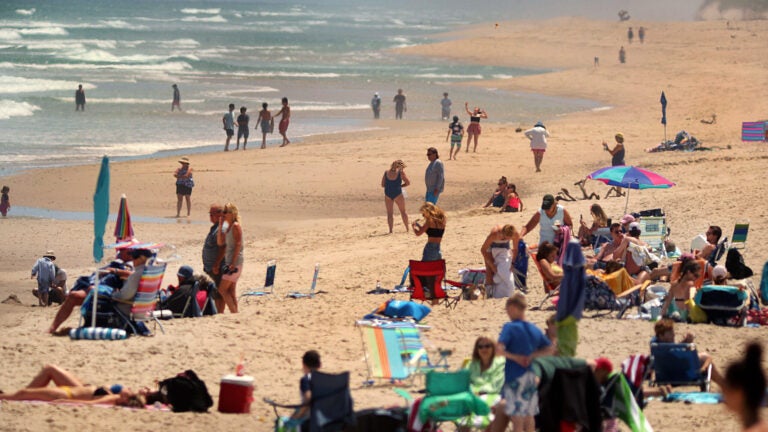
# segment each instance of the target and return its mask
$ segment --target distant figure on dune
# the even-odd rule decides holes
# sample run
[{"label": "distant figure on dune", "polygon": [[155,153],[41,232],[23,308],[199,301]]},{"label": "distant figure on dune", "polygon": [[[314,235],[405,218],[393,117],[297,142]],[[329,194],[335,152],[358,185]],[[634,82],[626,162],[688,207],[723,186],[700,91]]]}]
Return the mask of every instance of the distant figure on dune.
[{"label": "distant figure on dune", "polygon": [[488,117],[486,112],[481,107],[475,107],[473,111],[470,111],[468,102],[465,102],[465,110],[470,116],[470,123],[467,129],[467,143],[466,152],[469,152],[470,144],[474,136],[474,143],[473,152],[476,152],[478,141],[481,131],[480,120],[483,118],[487,119]]},{"label": "distant figure on dune", "polygon": [[273,119],[271,113],[267,108],[269,103],[263,102],[262,105],[262,109],[259,113],[258,122],[257,126],[261,127],[263,137],[262,138],[262,142],[261,149],[266,149],[266,137],[268,133],[272,133],[273,129]]},{"label": "distant figure on dune", "polygon": [[448,98],[448,93],[444,91],[443,96],[444,96],[442,100],[441,101],[441,119],[443,120],[447,120],[450,118],[452,101]]},{"label": "distant figure on dune", "polygon": [[638,30],[638,37],[641,44],[644,43],[645,34],[645,30],[644,27],[640,26]]},{"label": "distant figure on dune", "polygon": [[180,106],[180,92],[176,83],[172,85],[173,90],[172,111],[172,113],[176,107],[179,111],[183,111],[182,110]]},{"label": "distant figure on dune", "polygon": [[621,64],[624,64],[626,61],[626,52],[623,46],[622,45],[619,51],[619,60]]},{"label": "distant figure on dune", "polygon": [[395,119],[402,119],[404,112],[407,112],[406,97],[403,93],[403,89],[398,89],[397,94],[393,99],[393,101],[395,104],[396,115]]},{"label": "distant figure on dune", "polygon": [[223,125],[226,135],[225,147],[224,151],[229,151],[229,146],[231,139],[234,134],[234,123],[235,121],[233,111],[234,113],[235,105],[233,104],[229,104],[229,109],[227,113],[225,113],[222,119]]},{"label": "distant figure on dune", "polygon": [[371,101],[371,107],[373,112],[374,118],[375,119],[379,119],[380,117],[381,99],[378,92],[375,92],[373,97]]},{"label": "distant figure on dune", "polygon": [[76,91],[75,95],[76,107],[76,111],[81,110],[79,111],[84,111],[86,102],[86,98],[84,88],[83,90],[82,85],[78,85],[78,89]]},{"label": "distant figure on dune", "polygon": [[629,27],[627,33],[628,42],[631,44],[633,40],[634,34],[632,27]]},{"label": "distant figure on dune", "polygon": [[277,117],[281,116],[281,118],[278,129],[280,134],[283,138],[283,142],[279,147],[283,147],[291,143],[289,139],[288,139],[286,134],[289,126],[290,118],[290,108],[287,97],[283,97],[281,101],[282,102],[282,106],[279,112],[274,116]]}]

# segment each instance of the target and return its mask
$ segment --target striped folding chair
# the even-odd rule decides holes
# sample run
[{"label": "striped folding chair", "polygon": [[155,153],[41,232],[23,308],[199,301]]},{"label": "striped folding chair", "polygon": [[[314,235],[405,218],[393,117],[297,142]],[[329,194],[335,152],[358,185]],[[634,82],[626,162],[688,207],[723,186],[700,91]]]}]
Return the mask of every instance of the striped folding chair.
[{"label": "striped folding chair", "polygon": [[366,384],[374,384],[375,379],[391,380],[389,381],[407,379],[409,374],[405,367],[401,353],[400,335],[397,331],[397,323],[369,321],[357,321],[356,325],[360,331],[363,342],[365,357],[368,372]]},{"label": "striped folding chair", "polygon": [[158,300],[158,293],[161,286],[167,263],[152,262],[154,263],[146,265],[142,274],[137,291],[134,297],[130,313],[129,325],[133,326],[132,322],[141,322],[154,321],[155,325],[159,325],[162,332],[165,333],[162,325],[153,313]]},{"label": "striped folding chair", "polygon": [[749,231],[749,221],[744,223],[736,223],[734,227],[734,231],[729,244],[729,249],[741,249],[741,253],[743,256],[746,252],[748,231]]}]

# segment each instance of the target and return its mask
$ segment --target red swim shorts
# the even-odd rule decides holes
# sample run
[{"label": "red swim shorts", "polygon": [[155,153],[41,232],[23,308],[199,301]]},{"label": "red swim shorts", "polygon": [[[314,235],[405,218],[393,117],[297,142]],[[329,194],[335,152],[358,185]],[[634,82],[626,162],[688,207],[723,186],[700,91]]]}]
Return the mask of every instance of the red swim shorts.
[{"label": "red swim shorts", "polygon": [[546,149],[531,149],[532,152],[536,154],[541,154],[545,153]]},{"label": "red swim shorts", "polygon": [[282,118],[279,124],[279,133],[283,134],[287,131],[289,124],[289,118]]}]

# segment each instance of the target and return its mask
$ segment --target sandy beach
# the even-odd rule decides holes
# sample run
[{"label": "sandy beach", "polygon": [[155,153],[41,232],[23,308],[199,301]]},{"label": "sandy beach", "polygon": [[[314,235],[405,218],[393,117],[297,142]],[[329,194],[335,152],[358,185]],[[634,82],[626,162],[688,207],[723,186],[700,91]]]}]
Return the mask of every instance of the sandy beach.
[{"label": "sandy beach", "polygon": [[[251,415],[206,414],[194,415],[11,402],[0,405],[0,430],[148,430],[271,429],[273,416],[263,397],[289,402],[297,401],[302,352],[319,349],[325,371],[351,371],[355,408],[404,404],[389,386],[361,387],[367,374],[360,334],[353,323],[389,297],[364,294],[380,280],[385,288],[398,283],[408,259],[419,259],[425,239],[406,232],[395,213],[395,233],[389,236],[380,179],[393,160],[402,158],[411,181],[405,206],[414,219],[424,196],[425,149],[437,146],[446,165],[446,188],[438,204],[448,212],[448,224],[442,248],[450,277],[463,267],[483,265],[479,249],[492,225],[509,222],[520,228],[540,205],[542,196],[565,188],[578,197],[574,183],[611,161],[600,145],[621,131],[626,138],[627,163],[651,169],[678,183],[669,190],[631,191],[629,211],[663,207],[675,241],[682,250],[710,225],[719,225],[729,237],[737,221],[751,221],[746,261],[758,277],[768,254],[768,235],[762,229],[768,210],[763,200],[768,184],[762,175],[768,156],[766,144],[740,141],[740,123],[768,117],[768,21],[722,22],[633,22],[648,29],[644,44],[626,44],[626,23],[561,18],[540,22],[501,22],[469,27],[441,38],[442,42],[401,49],[402,54],[453,58],[457,61],[552,69],[550,73],[480,83],[480,87],[596,100],[609,109],[580,112],[543,120],[552,135],[540,173],[535,173],[527,139],[516,128],[529,129],[532,124],[494,123],[492,111],[483,129],[477,154],[461,152],[457,161],[447,161],[446,123],[384,120],[375,123],[381,130],[314,137],[286,147],[191,156],[196,181],[191,219],[175,219],[174,173],[177,156],[112,164],[111,208],[116,211],[121,193],[127,194],[132,215],[163,219],[166,223],[133,222],[137,239],[173,244],[182,259],[170,265],[163,284],[176,283],[175,270],[186,263],[201,271],[201,246],[209,227],[207,211],[210,202],[234,202],[240,209],[245,238],[245,269],[237,290],[261,287],[268,259],[278,260],[274,297],[241,304],[241,314],[164,322],[165,334],[116,342],[71,340],[46,334],[57,308],[37,308],[28,271],[42,253],[52,248],[72,280],[95,269],[91,255],[92,222],[14,217],[0,220],[0,301],[15,294],[22,304],[0,304],[2,336],[0,389],[7,392],[25,386],[43,364],[56,363],[98,385],[116,382],[138,388],[190,368],[199,373],[217,402],[220,377],[232,372],[241,354],[247,359],[246,370],[256,381]],[[10,186],[12,205],[70,211],[89,211],[98,169],[95,165],[31,171],[1,180]],[[469,355],[476,336],[496,337],[506,319],[502,300],[461,301],[455,311],[435,307],[427,319],[429,346],[454,350],[449,364],[456,367]],[[580,321],[579,357],[608,356],[617,367],[628,355],[646,351],[653,325],[645,321],[588,318]],[[723,406],[668,404],[652,400],[645,411],[655,430],[732,431],[740,427]],[[720,368],[741,355],[746,341],[764,338],[764,329],[681,325],[677,332],[692,331],[701,350],[711,353]],[[684,128],[712,151],[645,153],[664,138],[659,99],[662,90],[669,99],[667,137]],[[526,208],[522,213],[504,214],[482,207],[502,174],[515,183]],[[309,289],[315,262],[321,265],[317,288],[325,292],[312,299],[284,299],[286,292]],[[543,297],[542,282],[532,265],[528,274],[529,300],[536,305]],[[615,221],[624,213],[624,198],[599,199],[599,203]],[[563,203],[573,217],[589,219],[590,200]],[[528,319],[542,326],[550,311],[528,311]],[[586,189],[604,196],[609,187],[588,181]],[[618,64],[619,46],[627,50],[627,64]],[[109,222],[105,241],[109,243],[114,225]],[[538,229],[525,238],[535,244]],[[76,315],[64,325],[77,326]],[[715,114],[715,124],[701,123]],[[464,101],[454,101],[455,113]]]}]

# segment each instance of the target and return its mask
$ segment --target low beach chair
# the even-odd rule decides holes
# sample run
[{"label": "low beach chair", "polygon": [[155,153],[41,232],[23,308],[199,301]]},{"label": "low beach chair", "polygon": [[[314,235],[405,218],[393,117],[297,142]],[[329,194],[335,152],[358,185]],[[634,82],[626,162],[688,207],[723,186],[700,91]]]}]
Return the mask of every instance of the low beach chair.
[{"label": "low beach chair", "polygon": [[667,230],[666,221],[664,216],[642,216],[638,221],[641,231],[640,240],[648,244],[651,251],[659,257],[667,257],[664,242],[667,236]]},{"label": "low beach chair", "polygon": [[409,286],[407,283],[410,272],[410,267],[406,267],[404,271],[401,279],[399,284],[395,285],[392,290],[394,292],[408,292],[409,290]]},{"label": "low beach chair", "polygon": [[710,388],[712,368],[711,364],[707,365],[702,369],[695,343],[651,343],[651,355],[650,364],[653,371],[652,385],[666,385],[677,386],[694,385],[699,387],[702,392],[708,392]]},{"label": "low beach chair", "polygon": [[309,405],[309,426],[308,430],[313,432],[336,431],[342,431],[355,424],[354,405],[350,390],[350,375],[348,371],[338,374],[331,374],[318,371],[314,371],[311,376],[310,385],[311,400],[303,404],[292,405],[280,404],[268,398],[263,398],[264,402],[272,406],[276,417],[274,430],[279,431],[287,430],[285,426],[296,427],[302,423],[294,421],[288,422],[286,417],[279,416],[278,408],[297,409]]},{"label": "low beach chair", "polygon": [[314,298],[315,294],[319,293],[321,292],[316,292],[316,288],[319,271],[319,264],[316,264],[314,270],[313,277],[310,289],[308,293],[304,293],[296,291],[290,292],[286,295],[286,297],[295,299],[300,298]]},{"label": "low beach chair", "polygon": [[417,415],[421,423],[429,422],[434,430],[439,430],[440,423],[451,422],[459,428],[458,421],[475,416],[486,416],[491,413],[489,406],[479,397],[470,390],[470,376],[468,368],[453,372],[443,372],[431,371],[426,374],[426,394],[419,405]]},{"label": "low beach chair", "polygon": [[545,296],[544,298],[538,306],[537,309],[541,309],[548,300],[552,300],[554,304],[556,301],[556,299],[559,294],[559,285],[545,279],[542,272],[541,265],[536,258],[537,248],[529,248],[527,251],[531,261],[533,262],[538,272],[542,279]]},{"label": "low beach chair", "polygon": [[412,288],[410,300],[427,301],[437,301],[437,303],[443,303],[448,308],[455,308],[461,298],[461,294],[456,296],[448,296],[444,282],[457,287],[467,287],[459,282],[445,280],[446,268],[444,260],[430,261],[423,261],[409,260],[410,278]]},{"label": "low beach chair", "polygon": [[165,300],[160,302],[158,306],[158,310],[154,311],[154,314],[163,317],[165,313],[170,312],[174,318],[198,317],[202,316],[202,312],[197,302],[197,294],[199,290],[199,281],[195,281],[191,286],[184,285],[184,288],[179,288]]},{"label": "low beach chair", "polygon": [[245,298],[246,303],[253,297],[262,297],[272,295],[274,292],[274,282],[276,270],[276,260],[270,260],[267,264],[267,268],[266,273],[264,287],[259,290],[255,290],[249,291],[242,293],[240,297],[241,299]]},{"label": "low beach chair", "polygon": [[741,223],[735,223],[734,229],[728,248],[731,249],[740,249],[742,255],[745,255],[747,246],[747,238],[749,230],[749,222],[745,222]]}]

